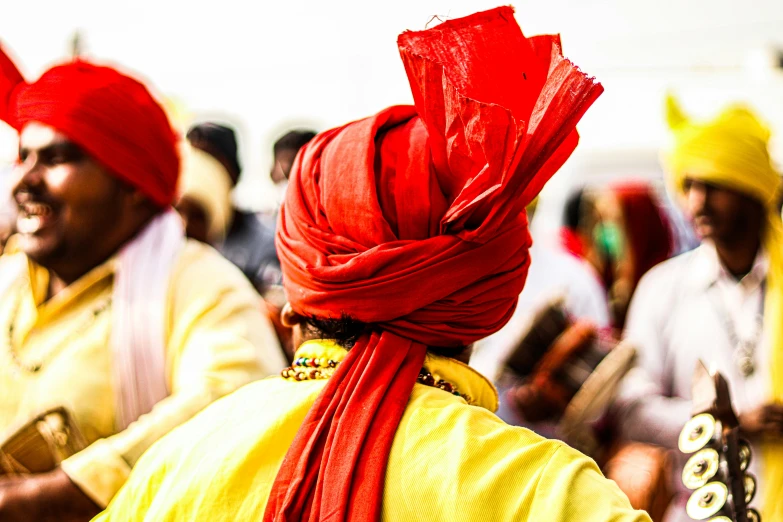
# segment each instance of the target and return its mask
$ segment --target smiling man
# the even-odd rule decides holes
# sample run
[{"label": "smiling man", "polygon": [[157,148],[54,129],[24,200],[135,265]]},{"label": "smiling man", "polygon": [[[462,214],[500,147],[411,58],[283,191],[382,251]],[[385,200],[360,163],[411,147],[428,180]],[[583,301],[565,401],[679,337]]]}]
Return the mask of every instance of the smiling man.
[{"label": "smiling man", "polygon": [[[115,70],[78,61],[52,68],[33,84],[25,82],[10,59],[0,50],[0,118],[20,132],[19,157],[13,172],[13,196],[18,206],[17,234],[0,260],[0,361],[0,432],[5,439],[51,408],[65,408],[72,423],[71,435],[80,430],[86,446],[51,471],[0,478],[0,519],[4,521],[29,520],[87,520],[108,503],[127,478],[137,459],[153,442],[217,398],[250,381],[281,369],[284,361],[271,327],[259,313],[257,295],[241,273],[209,247],[185,240],[181,221],[171,209],[180,167],[176,138],[162,109],[141,83]],[[46,451],[38,446],[23,449],[24,454]]]},{"label": "smiling man", "polygon": [[[623,432],[629,438],[676,449],[679,433],[691,415],[691,386],[693,373],[698,359],[720,371],[729,381],[743,432],[757,448],[750,470],[759,480],[757,505],[763,506],[765,520],[783,520],[783,408],[783,327],[781,308],[783,301],[783,226],[777,207],[781,186],[780,175],[772,166],[767,148],[770,133],[747,109],[731,106],[710,122],[690,121],[670,98],[668,119],[674,135],[674,144],[665,161],[671,187],[679,193],[703,245],[697,249],[660,264],[643,277],[631,303],[626,332],[639,353],[639,365],[626,376],[618,405]],[[683,506],[688,496],[683,490],[676,512],[682,520],[689,520]],[[677,471],[674,483],[681,482]]]}]

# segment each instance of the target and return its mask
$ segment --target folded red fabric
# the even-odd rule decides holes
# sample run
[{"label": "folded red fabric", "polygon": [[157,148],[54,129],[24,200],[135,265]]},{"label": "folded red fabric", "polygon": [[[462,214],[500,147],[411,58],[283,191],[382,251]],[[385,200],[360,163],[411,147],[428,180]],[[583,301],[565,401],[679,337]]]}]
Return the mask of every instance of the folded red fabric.
[{"label": "folded red fabric", "polygon": [[264,521],[366,521],[379,520],[385,471],[394,435],[429,346],[463,347],[500,329],[510,318],[528,271],[530,241],[524,209],[577,145],[576,123],[603,89],[562,56],[558,36],[524,37],[509,6],[445,22],[434,29],[400,34],[398,44],[415,100],[415,107],[399,106],[317,136],[297,156],[279,222],[277,241],[289,302],[300,315],[337,318],[345,315],[372,325],[372,331],[359,339],[319,396],[291,446],[274,483],[265,513]]}]

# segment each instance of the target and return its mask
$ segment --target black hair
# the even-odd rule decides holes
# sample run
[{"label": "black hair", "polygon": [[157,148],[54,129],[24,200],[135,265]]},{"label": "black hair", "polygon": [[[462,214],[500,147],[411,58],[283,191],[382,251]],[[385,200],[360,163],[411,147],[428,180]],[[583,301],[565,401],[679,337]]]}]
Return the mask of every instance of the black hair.
[{"label": "black hair", "polygon": [[[352,348],[361,336],[371,330],[372,325],[358,321],[344,313],[338,318],[327,318],[305,317],[305,327],[310,337],[314,338],[334,340],[339,345],[348,350]],[[456,347],[437,347],[429,346],[428,351],[446,357],[456,357],[471,346]]]},{"label": "black hair", "polygon": [[365,323],[358,321],[344,313],[338,318],[327,318],[305,317],[306,328],[316,337],[323,339],[331,339],[336,341],[342,347],[348,349],[352,348],[361,335],[369,330],[369,326]]},{"label": "black hair", "polygon": [[220,124],[212,122],[206,122],[194,126],[189,129],[186,135],[187,140],[199,148],[203,148],[207,152],[215,157],[220,161],[224,161],[228,163],[227,167],[230,168],[232,177],[238,178],[242,170],[239,162],[238,153],[238,146],[235,131],[230,127]]},{"label": "black hair", "polygon": [[274,144],[273,149],[275,154],[283,150],[290,150],[297,151],[316,136],[315,132],[311,130],[292,130],[280,137]]},{"label": "black hair", "polygon": [[583,189],[579,189],[568,197],[565,205],[564,214],[564,225],[571,230],[577,230],[579,227],[582,220],[583,205],[585,198],[585,192]]}]

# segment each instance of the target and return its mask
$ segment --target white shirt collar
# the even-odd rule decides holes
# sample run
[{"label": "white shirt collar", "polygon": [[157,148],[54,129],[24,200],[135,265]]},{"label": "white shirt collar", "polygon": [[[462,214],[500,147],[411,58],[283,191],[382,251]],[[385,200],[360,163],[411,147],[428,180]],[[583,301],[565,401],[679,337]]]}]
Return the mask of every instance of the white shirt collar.
[{"label": "white shirt collar", "polygon": [[750,272],[739,281],[734,278],[721,262],[714,246],[711,242],[706,241],[694,251],[694,260],[690,268],[690,280],[696,288],[705,290],[719,281],[742,285],[749,290],[761,285],[766,279],[769,267],[769,256],[763,248],[758,251]]}]

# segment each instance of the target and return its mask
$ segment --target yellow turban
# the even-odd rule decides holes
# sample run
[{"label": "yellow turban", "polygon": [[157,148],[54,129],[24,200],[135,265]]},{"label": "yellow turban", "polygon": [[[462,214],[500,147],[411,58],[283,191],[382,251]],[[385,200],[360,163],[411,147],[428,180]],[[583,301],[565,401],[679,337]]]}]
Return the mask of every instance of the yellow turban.
[{"label": "yellow turban", "polygon": [[231,177],[225,167],[216,159],[207,153],[193,147],[188,144],[184,144],[181,149],[182,167],[178,190],[179,194],[179,199],[188,198],[200,205],[206,214],[208,230],[208,239],[211,244],[219,243],[224,239],[230,225],[233,214],[230,194],[232,187]]},{"label": "yellow turban", "polygon": [[[764,314],[767,329],[770,333],[770,355],[771,401],[783,404],[783,306],[783,223],[777,209],[781,188],[781,177],[771,163],[768,148],[770,132],[748,109],[740,106],[729,107],[712,120],[705,122],[692,122],[680,108],[672,96],[667,98],[667,120],[674,137],[674,145],[663,155],[669,184],[680,194],[684,194],[684,182],[686,177],[741,192],[762,202],[767,210],[763,242],[770,259]],[[783,520],[783,444],[776,441],[765,441],[762,448],[763,458],[763,520]]]}]

